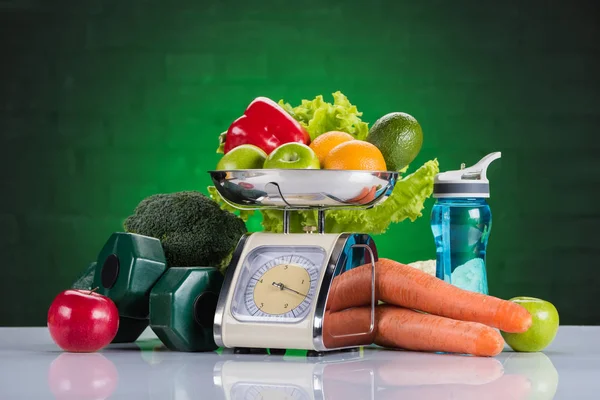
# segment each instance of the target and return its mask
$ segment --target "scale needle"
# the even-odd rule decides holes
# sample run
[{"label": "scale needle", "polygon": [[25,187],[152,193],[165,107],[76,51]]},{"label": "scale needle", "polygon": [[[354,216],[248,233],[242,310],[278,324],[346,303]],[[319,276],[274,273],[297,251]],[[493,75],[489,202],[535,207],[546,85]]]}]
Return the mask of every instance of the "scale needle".
[{"label": "scale needle", "polygon": [[307,295],[299,292],[286,286],[282,283],[272,282],[272,285],[280,288],[280,290],[287,290],[295,293],[304,297],[308,296]]}]

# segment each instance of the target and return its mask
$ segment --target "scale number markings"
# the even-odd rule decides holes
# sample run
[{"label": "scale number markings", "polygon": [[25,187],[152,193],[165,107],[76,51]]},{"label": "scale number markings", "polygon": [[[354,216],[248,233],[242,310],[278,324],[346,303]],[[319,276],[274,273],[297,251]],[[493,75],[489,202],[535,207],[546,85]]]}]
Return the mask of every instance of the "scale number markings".
[{"label": "scale number markings", "polygon": [[318,277],[318,267],[305,257],[297,255],[287,255],[278,257],[266,263],[254,272],[245,291],[245,304],[251,316],[263,317],[296,318],[303,315],[309,310]]}]

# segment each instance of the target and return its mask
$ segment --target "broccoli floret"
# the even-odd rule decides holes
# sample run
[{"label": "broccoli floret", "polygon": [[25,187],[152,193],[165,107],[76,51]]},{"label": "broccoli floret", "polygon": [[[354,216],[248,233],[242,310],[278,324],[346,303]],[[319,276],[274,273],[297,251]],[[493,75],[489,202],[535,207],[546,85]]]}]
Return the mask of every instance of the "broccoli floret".
[{"label": "broccoli floret", "polygon": [[247,231],[243,220],[231,212],[221,209],[219,205],[208,197],[199,192],[193,191],[183,191],[172,193],[151,195],[140,202],[131,216],[127,217],[124,223],[124,229],[128,232],[153,237],[160,240],[165,253],[168,267],[203,266],[211,266],[221,269],[225,268],[238,241]]}]

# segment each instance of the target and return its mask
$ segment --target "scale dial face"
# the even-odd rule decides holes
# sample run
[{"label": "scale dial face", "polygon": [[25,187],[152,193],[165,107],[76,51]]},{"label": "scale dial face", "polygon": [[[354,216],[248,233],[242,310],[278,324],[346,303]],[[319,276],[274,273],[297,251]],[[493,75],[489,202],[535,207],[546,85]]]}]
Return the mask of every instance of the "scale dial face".
[{"label": "scale dial face", "polygon": [[262,246],[251,251],[244,262],[235,290],[234,299],[232,303],[232,313],[237,320],[244,321],[269,322],[298,322],[304,319],[309,312],[316,297],[316,291],[321,269],[325,259],[325,252],[321,247],[305,246]]}]

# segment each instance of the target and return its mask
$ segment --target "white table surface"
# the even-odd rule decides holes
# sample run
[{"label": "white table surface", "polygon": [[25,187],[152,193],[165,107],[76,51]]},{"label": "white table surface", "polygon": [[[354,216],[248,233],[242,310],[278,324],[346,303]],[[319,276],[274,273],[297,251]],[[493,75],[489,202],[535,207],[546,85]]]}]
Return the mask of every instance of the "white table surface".
[{"label": "white table surface", "polygon": [[600,327],[561,327],[555,341],[542,353],[515,353],[507,350],[495,358],[485,358],[397,351],[368,348],[361,352],[332,354],[319,358],[248,355],[235,355],[230,352],[185,353],[166,350],[148,329],[135,344],[112,345],[94,354],[73,354],[61,352],[51,340],[46,328],[0,328],[0,399],[155,399],[168,400],[213,399],[276,400],[337,399],[347,400],[392,399],[600,399]]}]

